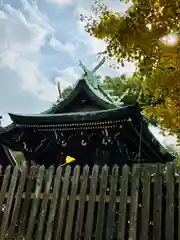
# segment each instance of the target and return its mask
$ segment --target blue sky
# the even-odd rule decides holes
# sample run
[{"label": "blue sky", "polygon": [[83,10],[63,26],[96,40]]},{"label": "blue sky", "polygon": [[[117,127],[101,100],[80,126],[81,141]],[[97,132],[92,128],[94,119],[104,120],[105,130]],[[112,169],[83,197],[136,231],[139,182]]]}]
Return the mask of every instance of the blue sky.
[{"label": "blue sky", "polygon": [[[91,1],[87,0],[40,0],[36,1],[24,0],[4,0],[0,10],[0,74],[1,78],[0,83],[0,114],[6,114],[7,112],[26,113],[38,113],[48,108],[57,99],[57,91],[56,86],[57,80],[60,80],[62,88],[74,83],[81,74],[81,70],[78,65],[79,59],[87,66],[91,68],[98,60],[96,54],[104,49],[105,44],[92,38],[86,33],[80,20],[80,13],[85,13],[89,14]],[[128,64],[125,68],[117,71],[109,67],[109,63],[106,63],[99,72],[102,76],[109,75],[118,75],[121,73],[126,73],[131,74],[134,68],[132,64]],[[113,9],[115,1],[121,11],[125,10],[126,6],[116,1],[111,0]]]},{"label": "blue sky", "polygon": [[[84,13],[88,15],[90,11],[91,0],[1,0],[0,11],[0,105],[0,115],[4,115],[4,124],[6,125],[9,121],[7,115],[8,112],[19,113],[38,113],[50,107],[57,98],[58,93],[56,85],[59,79],[63,88],[74,83],[80,77],[82,72],[78,65],[79,59],[89,68],[93,67],[99,60],[96,55],[105,49],[105,43],[97,40],[91,37],[86,33],[80,20],[80,14]],[[123,73],[130,75],[135,69],[133,63],[127,63],[124,68],[116,70],[109,67],[110,62],[106,62],[101,68],[98,73],[103,77],[107,75],[112,76],[117,76]],[[118,0],[106,0],[105,3],[113,10],[124,12],[128,6],[119,2]]]}]

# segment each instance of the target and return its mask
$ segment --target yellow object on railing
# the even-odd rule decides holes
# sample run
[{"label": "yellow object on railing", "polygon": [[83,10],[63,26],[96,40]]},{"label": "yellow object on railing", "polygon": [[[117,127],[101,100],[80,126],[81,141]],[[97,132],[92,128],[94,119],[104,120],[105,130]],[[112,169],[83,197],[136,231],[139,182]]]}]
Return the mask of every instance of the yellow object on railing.
[{"label": "yellow object on railing", "polygon": [[66,164],[70,163],[76,160],[74,157],[68,156],[67,156],[65,160]]}]

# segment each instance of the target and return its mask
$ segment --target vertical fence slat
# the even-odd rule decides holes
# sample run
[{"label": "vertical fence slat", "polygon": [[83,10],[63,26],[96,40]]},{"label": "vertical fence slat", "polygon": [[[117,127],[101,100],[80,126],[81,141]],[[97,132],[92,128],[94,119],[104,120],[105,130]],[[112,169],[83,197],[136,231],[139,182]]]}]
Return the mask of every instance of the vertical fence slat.
[{"label": "vertical fence slat", "polygon": [[85,166],[83,170],[82,178],[81,183],[80,197],[79,201],[77,217],[75,230],[75,234],[74,238],[75,240],[79,240],[81,238],[82,232],[82,227],[84,215],[84,211],[86,198],[87,188],[87,184],[89,176],[88,174],[89,172],[89,167],[87,166]]},{"label": "vertical fence slat", "polygon": [[58,170],[57,168],[54,182],[54,184],[52,198],[50,206],[49,214],[48,216],[46,229],[45,236],[44,240],[51,240],[52,238],[53,229],[54,225],[55,218],[57,207],[57,203],[59,198],[60,186],[62,175],[62,167],[58,167]]},{"label": "vertical fence slat", "polygon": [[106,197],[107,185],[108,171],[108,167],[106,166],[105,165],[102,169],[101,175],[100,190],[100,196],[98,206],[97,222],[96,227],[96,240],[104,238],[103,237],[103,232],[104,216],[105,205]]},{"label": "vertical fence slat", "polygon": [[71,171],[71,167],[67,166],[65,171],[65,175],[63,181],[63,186],[61,198],[58,214],[57,221],[57,225],[55,227],[54,235],[56,240],[60,240],[63,239],[62,233],[64,222],[65,213],[67,202],[67,197],[69,188],[70,178]]},{"label": "vertical fence slat", "polygon": [[166,184],[167,188],[166,199],[166,216],[165,233],[165,240],[174,239],[174,194],[175,190],[174,179],[174,164],[169,164],[167,168],[166,177]]},{"label": "vertical fence slat", "polygon": [[84,239],[87,240],[91,239],[92,237],[92,232],[94,211],[94,207],[96,198],[97,182],[98,178],[99,168],[96,164],[93,168],[92,172],[91,181],[91,185],[88,204],[88,209],[86,221],[85,235]]},{"label": "vertical fence slat", "polygon": [[22,170],[20,179],[17,192],[15,198],[15,202],[12,215],[10,226],[8,232],[8,240],[12,240],[13,238],[14,231],[16,226],[18,217],[21,214],[19,214],[21,202],[22,200],[22,196],[24,188],[25,182],[26,182],[27,170],[28,170],[26,166],[24,166]]},{"label": "vertical fence slat", "polygon": [[44,228],[43,230],[46,215],[47,211],[47,206],[49,197],[49,193],[51,188],[52,181],[54,170],[55,169],[51,166],[47,171],[46,173],[45,180],[45,193],[44,193],[42,202],[40,211],[39,222],[37,228],[36,236],[36,240],[38,240],[42,239],[43,235],[43,232]]},{"label": "vertical fence slat", "polygon": [[142,177],[142,209],[141,222],[140,239],[141,240],[147,240],[149,239],[148,234],[149,219],[150,203],[150,180],[151,180],[150,176],[150,172],[148,167],[144,166],[143,168]]},{"label": "vertical fence slat", "polygon": [[140,171],[140,167],[136,165],[133,166],[132,175],[132,179],[131,196],[130,213],[130,220],[129,235],[129,239],[132,240],[136,240],[137,224],[137,220],[138,204],[139,186]]},{"label": "vertical fence slat", "polygon": [[1,224],[0,235],[0,239],[3,240],[4,240],[5,234],[6,236],[6,232],[8,225],[8,223],[10,216],[12,205],[14,194],[18,178],[19,172],[19,171],[18,167],[15,167],[13,172],[10,185],[8,193],[8,197],[7,197],[5,210],[3,216],[2,222]]},{"label": "vertical fence slat", "polygon": [[36,221],[36,217],[40,200],[40,195],[42,187],[44,175],[45,170],[44,166],[41,166],[39,169],[37,177],[35,191],[33,200],[32,204],[31,211],[28,223],[27,233],[26,238],[28,240],[32,240],[33,238],[32,234],[33,236],[34,226]]},{"label": "vertical fence slat", "polygon": [[25,198],[23,202],[22,209],[20,217],[20,221],[18,230],[17,239],[20,240],[24,238],[25,236],[26,231],[25,230],[27,223],[28,218],[28,214],[30,202],[31,195],[34,181],[36,170],[35,166],[31,167],[29,172],[28,175],[28,180],[26,186],[25,194]]},{"label": "vertical fence slat", "polygon": [[[5,171],[5,172],[2,185],[1,187],[0,198],[0,210],[1,208],[0,215],[0,219],[2,219],[2,211],[5,198],[7,191],[8,185],[10,180],[11,172],[11,166],[8,166]],[[2,220],[1,223],[2,225]]]},{"label": "vertical fence slat", "polygon": [[48,217],[46,231],[45,236],[45,240],[51,240],[52,238],[52,236],[54,224],[56,212],[58,199],[59,199],[60,186],[62,175],[62,168],[60,167],[59,166],[56,172],[55,180],[54,185],[52,197],[50,208],[49,215]]},{"label": "vertical fence slat", "polygon": [[120,198],[120,202],[118,214],[119,216],[118,215],[117,232],[117,239],[119,239],[121,240],[125,238],[125,234],[126,220],[127,202],[128,187],[129,173],[129,168],[126,164],[122,169],[122,175],[120,189],[121,187]]},{"label": "vertical fence slat", "polygon": [[162,205],[162,167],[159,163],[156,168],[155,176],[154,181],[154,225],[153,232],[154,240],[157,240],[161,239],[161,223]]},{"label": "vertical fence slat", "polygon": [[[60,190],[62,175],[62,169],[60,166],[56,172],[55,181],[53,176],[54,168],[50,167],[46,173],[46,181],[43,183],[45,167],[40,166],[36,182],[36,189],[33,195],[32,205],[30,205],[36,168],[32,167],[29,174],[27,167],[23,167],[22,174],[16,166],[11,176],[11,166],[6,168],[2,181],[0,193],[0,209],[2,209],[5,201],[5,209],[1,211],[0,239],[28,239],[39,239],[51,240],[52,238],[57,240],[62,239],[68,240],[72,238],[72,230],[75,234],[72,239],[78,240],[83,237],[82,229],[84,223],[85,229],[85,233],[84,240],[94,239],[114,239],[114,230],[117,230],[116,235],[116,239],[125,239],[127,216],[128,185],[129,177],[129,167],[125,165],[122,169],[121,188],[120,198],[116,196],[119,170],[119,166],[114,166],[112,170],[111,176],[108,176],[109,169],[106,165],[102,169],[100,177],[100,193],[97,197],[97,184],[99,180],[99,167],[94,165],[91,176],[89,198],[87,198],[87,189],[89,174],[89,166],[84,167],[81,179],[80,192],[77,199],[77,191],[79,184],[80,166],[74,167],[73,177],[71,178],[71,169],[68,165],[65,170],[65,174],[63,180],[63,187],[61,197]],[[158,164],[155,168],[155,173],[154,180],[151,184],[151,173],[148,165],[144,167],[142,173],[139,165],[134,165],[132,170],[131,189],[130,214],[129,239],[136,240],[138,213],[139,183],[140,177],[142,185],[142,206],[140,226],[140,240],[146,240],[151,236],[148,236],[150,212],[150,201],[153,201],[153,236],[154,240],[158,240],[162,238],[162,217],[165,217],[165,240],[174,239],[175,229],[175,208],[174,204],[175,200],[175,177],[174,164],[169,164],[165,173],[166,195],[166,210],[162,213],[162,204],[164,207],[162,200],[162,182],[163,178],[162,165]],[[49,211],[48,213],[49,194],[53,180],[54,184],[53,191]],[[111,179],[109,196],[106,196],[107,184],[108,179]],[[88,200],[88,206],[85,222],[84,219],[86,197]],[[118,223],[115,222],[116,207],[119,203],[118,218]],[[94,214],[96,198],[98,198],[98,207],[97,214]],[[67,198],[69,189],[70,179],[72,179],[70,197]],[[154,186],[154,199],[151,199],[151,186]],[[180,199],[179,202],[178,226],[180,226]],[[104,220],[106,201],[108,199],[107,210],[107,215]],[[95,237],[93,231],[93,221],[96,221]],[[45,183],[45,191],[41,196],[42,184]],[[178,193],[180,198],[180,175],[179,177]],[[34,237],[34,229],[37,223],[36,235]],[[17,236],[15,232],[19,222],[19,224]],[[77,211],[77,217],[74,223],[75,213]],[[178,229],[178,238],[180,235],[180,227]],[[78,199],[78,210],[75,206]],[[106,221],[106,228],[104,233],[104,224]],[[23,193],[25,185],[27,189]],[[48,211],[47,224],[46,217]],[[98,216],[94,220],[94,215]],[[0,165],[0,174],[2,169]],[[28,218],[30,211],[30,218]],[[43,196],[42,200],[39,199]]]},{"label": "vertical fence slat", "polygon": [[80,167],[78,166],[76,166],[74,170],[71,186],[71,192],[70,196],[68,209],[67,222],[65,231],[65,235],[64,239],[67,240],[71,239],[72,230],[73,222],[74,213],[76,200],[76,197],[78,185],[80,171]]},{"label": "vertical fence slat", "polygon": [[108,240],[113,239],[114,229],[116,225],[115,220],[116,202],[117,183],[118,178],[119,168],[118,166],[114,166],[112,170],[111,181],[110,190],[109,201],[107,217],[106,226],[106,238],[104,239]]}]

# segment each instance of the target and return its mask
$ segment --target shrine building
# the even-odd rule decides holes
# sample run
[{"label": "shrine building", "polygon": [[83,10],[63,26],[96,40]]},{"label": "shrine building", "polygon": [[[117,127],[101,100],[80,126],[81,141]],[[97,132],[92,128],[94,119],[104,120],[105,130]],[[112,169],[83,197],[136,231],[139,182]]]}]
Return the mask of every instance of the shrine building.
[{"label": "shrine building", "polygon": [[123,105],[120,98],[111,97],[101,86],[99,79],[95,73],[102,63],[102,61],[94,70],[90,71],[81,63],[84,73],[82,77],[77,82],[68,96],[63,99],[61,95],[61,90],[59,87],[59,98],[55,104],[44,112],[37,114],[22,115],[11,113],[9,115],[12,121],[10,125],[0,129],[0,160],[2,164],[4,160],[3,153],[5,153],[4,148],[22,152],[30,165],[33,162],[47,166],[53,165],[56,166],[64,164],[68,155],[75,159],[74,163],[81,165],[93,165],[95,164],[102,165],[106,164],[110,166],[115,164],[120,165],[138,163],[164,163],[172,161],[173,157],[165,150],[149,130],[148,125],[143,118],[137,103],[132,105]]}]

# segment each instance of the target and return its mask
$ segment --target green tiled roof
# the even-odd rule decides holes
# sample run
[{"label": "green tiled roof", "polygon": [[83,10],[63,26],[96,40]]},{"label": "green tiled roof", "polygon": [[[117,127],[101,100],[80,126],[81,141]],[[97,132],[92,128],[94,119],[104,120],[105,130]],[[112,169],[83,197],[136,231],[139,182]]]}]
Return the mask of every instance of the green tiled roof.
[{"label": "green tiled roof", "polygon": [[82,92],[85,92],[89,98],[95,102],[97,106],[101,108],[102,109],[109,109],[114,108],[117,106],[115,102],[110,97],[107,93],[102,90],[99,84],[99,78],[95,73],[100,66],[104,63],[105,59],[102,59],[100,62],[92,71],[88,69],[80,62],[80,65],[84,72],[83,76],[77,82],[74,87],[72,91],[65,99],[58,102],[51,108],[44,112],[48,114],[53,113],[51,114],[62,113],[64,110],[64,108],[71,104],[75,98],[76,97]]},{"label": "green tiled roof", "polygon": [[101,107],[101,109],[111,109],[116,107],[116,105],[108,96],[102,89],[95,89],[88,80],[84,79],[79,79],[74,88],[70,94],[63,100],[54,105],[53,107],[42,113],[45,114],[51,114],[62,113],[67,106],[71,104],[76,97],[82,92],[84,91],[90,99],[92,99],[95,103],[96,101],[97,106]]}]

